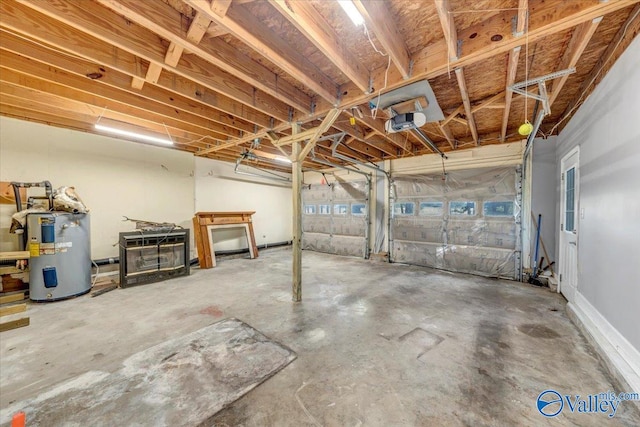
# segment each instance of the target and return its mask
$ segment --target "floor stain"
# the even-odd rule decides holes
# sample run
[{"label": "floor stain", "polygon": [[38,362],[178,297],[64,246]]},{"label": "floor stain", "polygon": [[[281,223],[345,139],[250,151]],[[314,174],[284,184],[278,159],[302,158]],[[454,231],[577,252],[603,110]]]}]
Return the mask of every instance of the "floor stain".
[{"label": "floor stain", "polygon": [[518,327],[519,331],[525,334],[535,338],[551,339],[555,338],[559,338],[560,336],[557,332],[541,324],[523,324]]},{"label": "floor stain", "polygon": [[223,315],[223,311],[221,310],[216,306],[209,306],[200,310],[199,313],[202,314],[209,315],[215,317],[220,317]]}]

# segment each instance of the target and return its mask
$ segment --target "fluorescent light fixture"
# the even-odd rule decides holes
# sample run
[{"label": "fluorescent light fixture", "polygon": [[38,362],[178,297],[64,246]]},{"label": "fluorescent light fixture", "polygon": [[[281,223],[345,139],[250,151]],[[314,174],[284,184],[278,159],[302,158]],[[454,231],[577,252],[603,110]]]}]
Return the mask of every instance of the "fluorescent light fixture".
[{"label": "fluorescent light fixture", "polygon": [[364,19],[352,1],[353,0],[337,0],[337,1],[345,12],[356,26],[360,26],[364,23]]},{"label": "fluorescent light fixture", "polygon": [[292,163],[290,159],[284,157],[278,156],[277,156],[273,159],[279,162],[286,163]]},{"label": "fluorescent light fixture", "polygon": [[168,139],[153,136],[124,130],[107,126],[96,124],[94,129],[101,131],[132,138],[144,141],[167,145],[173,145],[172,141]]}]

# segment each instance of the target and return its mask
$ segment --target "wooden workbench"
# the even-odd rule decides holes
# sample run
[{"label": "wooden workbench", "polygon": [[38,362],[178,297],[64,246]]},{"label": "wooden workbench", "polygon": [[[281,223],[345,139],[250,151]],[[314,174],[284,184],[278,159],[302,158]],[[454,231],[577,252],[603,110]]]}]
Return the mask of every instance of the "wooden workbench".
[{"label": "wooden workbench", "polygon": [[216,266],[215,254],[211,237],[211,231],[216,229],[238,227],[244,227],[246,234],[251,258],[258,258],[258,250],[256,245],[252,223],[252,216],[256,211],[241,211],[237,212],[197,212],[193,219],[194,231],[200,268],[206,269]]}]

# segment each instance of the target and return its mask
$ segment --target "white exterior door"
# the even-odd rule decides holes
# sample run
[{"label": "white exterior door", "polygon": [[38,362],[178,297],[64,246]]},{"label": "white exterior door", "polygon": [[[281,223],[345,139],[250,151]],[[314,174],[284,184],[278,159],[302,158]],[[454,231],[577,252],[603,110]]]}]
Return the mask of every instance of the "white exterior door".
[{"label": "white exterior door", "polygon": [[576,147],[561,160],[561,199],[560,238],[559,243],[560,255],[559,259],[560,283],[558,289],[570,303],[574,301],[577,287],[578,273],[578,254],[579,196],[579,147]]}]

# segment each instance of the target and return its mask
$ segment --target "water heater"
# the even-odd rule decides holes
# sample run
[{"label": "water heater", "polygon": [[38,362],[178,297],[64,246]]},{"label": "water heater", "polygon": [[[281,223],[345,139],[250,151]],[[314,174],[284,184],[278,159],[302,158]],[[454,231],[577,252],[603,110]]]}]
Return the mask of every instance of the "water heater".
[{"label": "water heater", "polygon": [[28,242],[28,249],[30,253],[29,291],[31,300],[41,302],[58,300],[80,295],[89,292],[91,285],[90,221],[89,214],[77,214],[64,212],[30,213],[27,218]]}]

